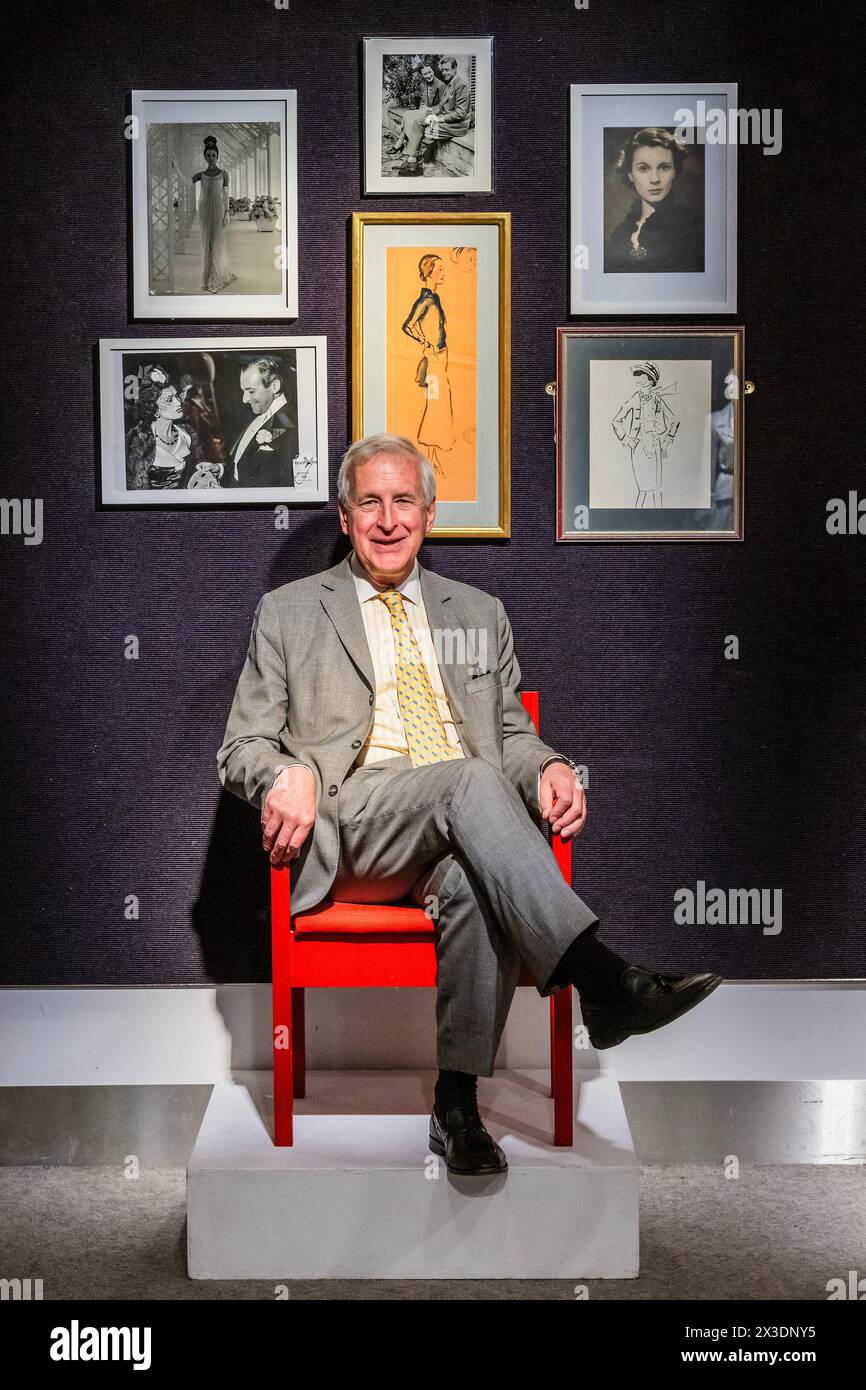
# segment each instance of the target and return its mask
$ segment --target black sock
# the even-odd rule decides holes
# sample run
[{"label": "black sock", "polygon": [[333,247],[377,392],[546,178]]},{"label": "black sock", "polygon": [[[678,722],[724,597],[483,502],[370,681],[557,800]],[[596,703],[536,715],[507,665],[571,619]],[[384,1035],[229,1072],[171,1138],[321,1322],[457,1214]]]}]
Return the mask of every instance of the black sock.
[{"label": "black sock", "polygon": [[444,1118],[447,1109],[451,1106],[458,1105],[472,1107],[477,1105],[476,1085],[477,1075],[454,1070],[440,1069],[438,1075],[435,1088],[434,1106],[440,1118]]},{"label": "black sock", "polygon": [[549,983],[552,987],[572,983],[577,989],[582,999],[593,1002],[602,1002],[616,998],[622,993],[619,982],[623,972],[630,963],[596,939],[596,933],[600,924],[596,922],[582,932],[571,944],[560,961]]}]

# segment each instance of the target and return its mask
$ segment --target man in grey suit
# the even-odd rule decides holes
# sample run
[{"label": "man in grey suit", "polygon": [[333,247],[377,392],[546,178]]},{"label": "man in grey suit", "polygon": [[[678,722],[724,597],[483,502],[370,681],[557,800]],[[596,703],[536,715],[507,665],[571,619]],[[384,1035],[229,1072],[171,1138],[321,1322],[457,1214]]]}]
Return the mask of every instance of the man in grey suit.
[{"label": "man in grey suit", "polygon": [[325,899],[390,903],[409,897],[433,916],[438,967],[436,1005],[438,1074],[429,1141],[454,1173],[503,1172],[506,1156],[486,1130],[477,1109],[476,1076],[491,1074],[522,961],[526,961],[542,997],[574,983],[591,1044],[600,1049],[663,1025],[701,1001],[720,981],[719,975],[664,975],[626,961],[596,939],[597,916],[566,884],[542,830],[545,821],[566,840],[584,829],[587,797],[570,760],[541,741],[518,695],[521,677],[509,621],[499,598],[421,567],[416,556],[435,519],[435,470],[408,439],[381,433],[350,446],[338,475],[339,522],[355,548],[339,565],[265,593],[256,610],[250,644],[216,762],[222,786],[260,809],[264,847],[273,865],[290,864],[293,912],[303,912]]}]

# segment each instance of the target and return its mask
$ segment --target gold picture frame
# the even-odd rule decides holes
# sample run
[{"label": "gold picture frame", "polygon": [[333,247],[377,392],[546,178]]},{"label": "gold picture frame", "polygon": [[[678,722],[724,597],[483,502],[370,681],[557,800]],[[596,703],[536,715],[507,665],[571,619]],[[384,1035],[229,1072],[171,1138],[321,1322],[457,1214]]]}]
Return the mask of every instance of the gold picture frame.
[{"label": "gold picture frame", "polygon": [[[431,538],[507,539],[510,535],[510,378],[511,214],[507,212],[439,213],[366,211],[352,214],[351,237],[352,312],[352,438],[386,430],[409,437],[432,460],[439,484],[457,496],[437,498],[437,521],[429,534]],[[410,309],[402,323],[387,313],[391,296]],[[435,286],[446,282],[450,273],[457,303],[441,300]],[[448,333],[456,328],[462,350],[449,361]],[[450,227],[461,230],[448,240],[448,264],[442,254],[442,236]],[[411,276],[422,284],[414,304],[409,305]],[[464,228],[473,232],[474,247],[458,239]],[[474,475],[474,500],[460,497]],[[411,356],[399,333],[419,343]],[[431,345],[426,336],[438,327],[438,338]],[[495,300],[496,324],[489,322]],[[424,227],[439,235],[423,236]],[[430,372],[431,354],[438,371]]]}]

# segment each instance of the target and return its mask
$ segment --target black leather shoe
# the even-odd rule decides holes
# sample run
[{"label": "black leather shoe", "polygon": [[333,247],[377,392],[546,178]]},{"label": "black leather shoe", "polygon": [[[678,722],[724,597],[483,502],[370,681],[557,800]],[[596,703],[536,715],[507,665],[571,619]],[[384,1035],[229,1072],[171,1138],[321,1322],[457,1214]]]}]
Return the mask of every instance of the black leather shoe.
[{"label": "black leather shoe", "polygon": [[505,1172],[508,1166],[504,1152],[487,1131],[476,1107],[458,1105],[447,1108],[443,1122],[439,1118],[434,1107],[431,1114],[429,1130],[429,1143],[431,1151],[445,1158],[448,1170],[453,1173],[467,1175],[482,1175]]},{"label": "black leather shoe", "polygon": [[593,1049],[600,1050],[616,1046],[632,1034],[647,1034],[678,1018],[705,998],[722,982],[723,977],[716,974],[666,975],[632,963],[622,974],[619,983],[628,993],[628,997],[597,1004],[581,1001],[580,1009]]}]

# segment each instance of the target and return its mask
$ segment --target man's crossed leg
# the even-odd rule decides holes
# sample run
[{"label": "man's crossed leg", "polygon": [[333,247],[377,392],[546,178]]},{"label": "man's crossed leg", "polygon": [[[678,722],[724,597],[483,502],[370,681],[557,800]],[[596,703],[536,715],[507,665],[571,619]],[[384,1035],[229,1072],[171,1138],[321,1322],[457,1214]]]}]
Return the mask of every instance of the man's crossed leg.
[{"label": "man's crossed leg", "polygon": [[502,772],[481,758],[470,757],[413,768],[408,758],[394,758],[355,771],[342,786],[339,807],[340,861],[331,897],[347,901],[388,902],[411,896],[434,920],[438,969],[437,1014],[437,1060],[440,1068],[490,1076],[523,958],[544,997],[553,991],[548,983],[570,944],[598,918],[565,881],[542,831],[533,821],[519,793]]},{"label": "man's crossed leg", "polygon": [[358,769],[342,784],[339,807],[340,861],[330,896],[336,900],[387,903],[411,896],[434,919],[437,960],[437,1060],[440,1071],[431,1123],[431,1147],[445,1155],[450,1170],[467,1173],[502,1172],[507,1166],[505,1155],[484,1128],[475,1103],[475,1077],[491,1074],[520,969],[525,960],[542,997],[569,982],[581,992],[581,1010],[593,1047],[613,1046],[634,1032],[649,1032],[686,1012],[721,983],[720,975],[665,975],[628,963],[594,938],[598,918],[565,881],[546,840],[513,784],[494,765],[475,757],[413,768],[407,755]]}]

